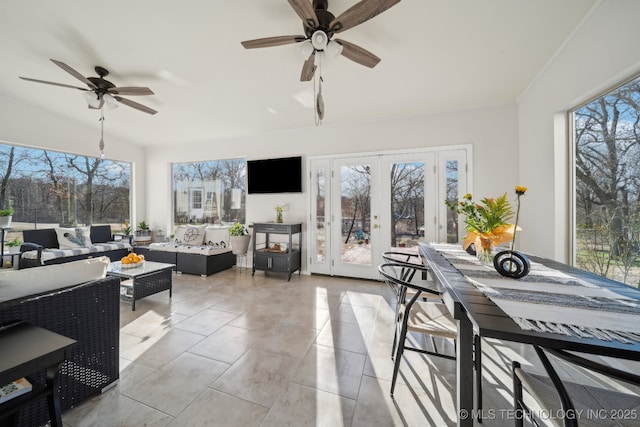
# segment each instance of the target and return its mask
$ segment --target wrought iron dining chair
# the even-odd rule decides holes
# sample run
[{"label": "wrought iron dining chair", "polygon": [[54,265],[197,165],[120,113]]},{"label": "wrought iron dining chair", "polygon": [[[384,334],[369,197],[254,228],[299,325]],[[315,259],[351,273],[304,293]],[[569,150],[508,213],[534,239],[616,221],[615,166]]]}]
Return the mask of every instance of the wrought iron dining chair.
[{"label": "wrought iron dining chair", "polygon": [[[436,292],[425,292],[420,295],[422,302],[442,303],[441,291],[436,282],[429,279],[428,269],[424,266],[418,253],[413,253],[397,251],[387,251],[381,255],[386,264],[394,264],[395,268],[388,268],[387,272],[395,275],[397,281],[384,279],[394,292],[396,297],[396,325],[401,320],[401,310],[416,292],[411,286],[398,286],[398,281],[404,281]],[[474,361],[476,392],[476,409],[478,409],[478,422],[482,423],[481,412],[483,406],[482,383],[482,353],[480,336],[474,334]],[[392,347],[392,359],[399,360],[394,356],[397,350],[398,334],[400,328],[396,327]],[[432,346],[436,349],[434,336],[440,336],[436,334],[431,334],[427,331],[422,334],[430,335]],[[457,332],[456,326],[454,337],[454,346]],[[443,356],[436,351],[436,356]],[[416,277],[417,272],[421,273]]]},{"label": "wrought iron dining chair", "polygon": [[[428,275],[424,271],[417,279],[415,276],[417,270],[413,267],[422,265],[419,255],[417,253],[411,253],[396,251],[383,252],[382,256],[384,263],[389,263],[396,264],[397,267],[390,271],[395,274],[397,278],[403,281],[416,284],[416,285],[436,291],[435,293],[425,293],[421,295],[421,300],[442,303],[441,292],[437,285],[434,281],[428,279]],[[417,292],[412,288],[399,286],[395,283],[386,280],[386,282],[395,294],[395,316],[396,322],[399,317],[399,312],[408,299],[409,299]],[[397,338],[397,327],[393,341],[391,355],[393,359],[396,350]],[[435,346],[433,338],[431,344]]]},{"label": "wrought iron dining chair", "polygon": [[[539,421],[533,416],[537,413],[531,410],[531,404],[525,404],[523,389],[535,401],[544,414],[555,414],[548,420],[561,427],[574,427],[582,425],[640,425],[638,410],[640,406],[640,396],[637,391],[630,393],[613,390],[610,383],[615,380],[640,387],[640,376],[588,359],[567,351],[546,349],[538,346],[533,346],[546,372],[541,375],[522,368],[520,362],[512,361],[512,367],[514,398],[514,413],[515,425],[519,427],[523,426],[525,417],[535,424]],[[552,355],[556,366],[564,361],[564,367],[584,367],[583,373],[597,373],[605,376],[596,382],[604,385],[587,385],[561,378],[547,354]]]},{"label": "wrought iron dining chair", "polygon": [[396,323],[396,349],[394,358],[394,367],[390,394],[393,396],[400,364],[404,350],[408,350],[455,360],[455,356],[438,352],[436,347],[433,351],[408,345],[406,341],[408,330],[431,336],[442,337],[455,340],[457,335],[457,329],[455,321],[448,312],[446,306],[441,303],[427,302],[422,300],[422,296],[431,295],[440,296],[440,292],[430,287],[425,287],[407,280],[407,269],[414,270],[408,274],[413,277],[417,273],[426,274],[427,270],[424,266],[416,265],[409,265],[405,263],[384,263],[379,266],[379,272],[389,286],[393,289],[398,289],[397,295],[407,295],[409,289],[414,293],[405,300],[401,300],[398,304]]}]

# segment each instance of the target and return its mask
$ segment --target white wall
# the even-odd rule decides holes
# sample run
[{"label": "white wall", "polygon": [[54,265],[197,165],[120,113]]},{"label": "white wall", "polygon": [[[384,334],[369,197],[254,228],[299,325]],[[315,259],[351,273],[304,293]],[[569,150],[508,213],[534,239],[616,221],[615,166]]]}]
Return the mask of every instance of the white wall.
[{"label": "white wall", "polygon": [[[147,182],[146,201],[149,222],[152,228],[162,228],[171,234],[171,163],[242,157],[254,159],[301,155],[306,158],[310,156],[375,152],[407,148],[414,148],[470,144],[474,145],[473,172],[474,192],[481,196],[493,196],[512,191],[517,182],[517,110],[515,105],[473,110],[349,125],[310,127],[230,140],[185,144],[178,146],[148,149],[146,154],[147,164]],[[248,195],[247,200],[247,222],[275,221],[275,204],[289,204],[289,209],[284,215],[285,222],[308,222],[307,194],[280,194],[276,195]],[[305,174],[304,189],[309,174]]]},{"label": "white wall", "polygon": [[[100,129],[97,119],[95,127],[87,127],[60,117],[47,111],[37,109],[12,99],[0,96],[0,141],[4,143],[60,151],[90,156],[99,156],[99,147]],[[132,178],[136,184],[132,192],[132,196],[135,201],[136,194],[144,194],[145,176],[145,168],[144,149],[132,143],[123,141],[110,135],[105,130],[105,156],[109,159],[132,162]],[[134,219],[144,219],[146,214],[144,202],[135,205]],[[142,179],[135,180],[135,176]]]},{"label": "white wall", "polygon": [[640,0],[604,0],[596,5],[590,14],[536,81],[522,97],[519,103],[519,151],[520,184],[528,186],[529,190],[522,201],[521,224],[524,230],[519,236],[520,248],[564,262],[569,261],[569,234],[568,221],[570,213],[568,139],[566,129],[563,124],[566,111],[587,101],[604,90],[640,72],[640,50],[638,46],[640,30],[637,20],[640,15]]}]

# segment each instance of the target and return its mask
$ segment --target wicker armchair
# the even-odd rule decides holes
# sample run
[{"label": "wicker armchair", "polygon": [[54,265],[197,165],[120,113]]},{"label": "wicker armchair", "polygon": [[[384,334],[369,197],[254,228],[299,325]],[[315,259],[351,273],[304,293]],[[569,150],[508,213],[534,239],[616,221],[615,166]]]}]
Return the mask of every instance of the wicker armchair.
[{"label": "wicker armchair", "polygon": [[[71,350],[71,355],[60,369],[60,393],[62,410],[71,408],[115,384],[119,377],[119,349],[120,279],[113,277],[109,277],[82,284],[0,303],[0,325],[12,323],[18,320],[25,321],[79,341]],[[44,398],[21,410],[19,418],[19,426],[38,426],[48,423],[48,409]],[[45,374],[28,377],[35,387],[45,382]]]}]

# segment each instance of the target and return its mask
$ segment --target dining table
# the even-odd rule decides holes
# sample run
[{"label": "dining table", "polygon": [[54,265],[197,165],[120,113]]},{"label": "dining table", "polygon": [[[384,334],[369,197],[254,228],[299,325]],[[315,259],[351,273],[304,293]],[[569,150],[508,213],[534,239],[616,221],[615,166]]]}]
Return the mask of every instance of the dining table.
[{"label": "dining table", "polygon": [[483,415],[475,413],[473,398],[474,336],[535,345],[548,348],[640,361],[640,290],[624,284],[551,259],[527,254],[531,267],[529,274],[522,278],[516,279],[500,275],[492,265],[488,265],[466,251],[458,244],[434,243],[420,243],[418,249],[422,261],[443,290],[443,300],[458,324],[456,348],[456,398],[458,426],[472,426],[475,418]]}]

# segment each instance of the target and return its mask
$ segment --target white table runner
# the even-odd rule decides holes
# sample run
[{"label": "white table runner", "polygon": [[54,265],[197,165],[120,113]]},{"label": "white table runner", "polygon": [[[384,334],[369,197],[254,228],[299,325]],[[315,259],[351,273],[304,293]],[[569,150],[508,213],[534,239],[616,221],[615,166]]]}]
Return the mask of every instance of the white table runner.
[{"label": "white table runner", "polygon": [[502,276],[491,266],[485,266],[475,257],[466,253],[461,247],[447,244],[432,244],[448,261],[518,324],[522,329],[599,339],[610,341],[616,340],[625,343],[640,342],[640,289],[635,298],[618,294],[612,291],[537,263],[531,262],[531,271],[527,277],[517,280]]}]

